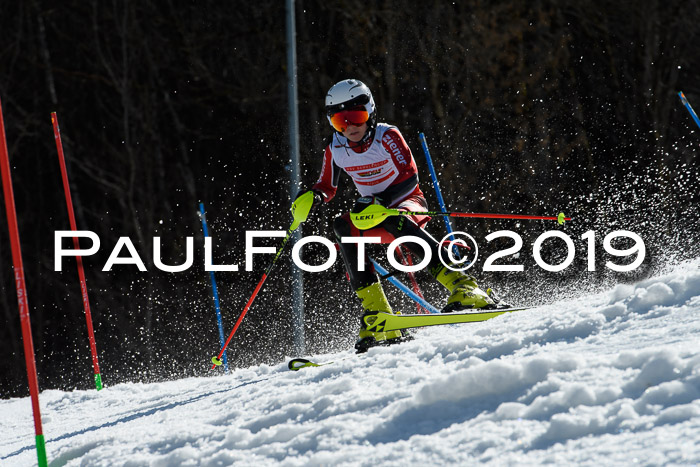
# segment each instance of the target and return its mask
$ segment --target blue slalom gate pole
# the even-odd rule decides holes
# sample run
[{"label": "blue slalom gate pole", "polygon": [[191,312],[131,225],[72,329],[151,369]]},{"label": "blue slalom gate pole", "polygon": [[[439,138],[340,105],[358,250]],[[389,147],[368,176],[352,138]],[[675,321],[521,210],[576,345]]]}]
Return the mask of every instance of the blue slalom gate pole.
[{"label": "blue slalom gate pole", "polygon": [[[419,134],[419,138],[428,163],[429,171],[431,176],[441,210],[441,212],[446,213],[447,211],[445,203],[441,193],[437,176],[427,144],[425,136],[422,132]],[[443,218],[448,234],[452,234],[453,230],[449,216],[443,216]],[[453,249],[456,258],[461,258],[456,244]],[[454,236],[450,236],[450,240],[454,240]]]},{"label": "blue slalom gate pole", "polygon": [[[209,271],[211,280],[216,314],[220,340],[222,348],[225,346],[225,339],[220,309],[220,305],[218,291],[215,279],[214,271]],[[205,212],[203,203],[200,203],[200,209],[199,213],[202,223],[204,236],[209,237],[207,225],[205,216]],[[227,354],[224,352],[222,360],[225,373],[228,374]]]},{"label": "blue slalom gate pole", "polygon": [[690,113],[696,124],[700,127],[700,120],[695,112],[689,103],[686,97],[682,91],[679,91],[678,94],[682,102],[687,109]]},{"label": "blue slalom gate pole", "polygon": [[386,270],[382,266],[372,259],[375,270],[387,280],[406,294],[406,295],[431,313],[440,313],[440,311],[424,299],[422,298],[407,286],[393,276],[386,276],[390,273]]}]

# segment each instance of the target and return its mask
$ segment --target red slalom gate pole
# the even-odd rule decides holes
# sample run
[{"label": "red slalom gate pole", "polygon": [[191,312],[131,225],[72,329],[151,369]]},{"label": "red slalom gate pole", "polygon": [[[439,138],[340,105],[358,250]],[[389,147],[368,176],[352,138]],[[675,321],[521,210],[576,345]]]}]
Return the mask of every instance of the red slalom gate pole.
[{"label": "red slalom gate pole", "polygon": [[[98,391],[102,389],[102,385],[101,374],[99,369],[98,358],[90,307],[82,257],[78,255],[76,259],[81,290],[81,294],[86,318],[90,348],[91,350],[95,384]],[[58,121],[56,112],[52,112],[51,117],[61,171],[66,202],[70,222],[71,230],[75,231],[77,230],[69,183]],[[80,250],[79,237],[73,237],[74,250]]]},{"label": "red slalom gate pole", "polygon": [[16,287],[27,374],[34,419],[35,431],[35,439],[39,466],[44,467],[48,465],[40,411],[38,382],[28,303],[21,251],[14,197],[11,178],[9,159],[5,134],[4,122],[2,114],[2,105],[0,101],[0,167],[2,174],[2,181],[9,232],[10,236],[14,270],[14,279]]}]

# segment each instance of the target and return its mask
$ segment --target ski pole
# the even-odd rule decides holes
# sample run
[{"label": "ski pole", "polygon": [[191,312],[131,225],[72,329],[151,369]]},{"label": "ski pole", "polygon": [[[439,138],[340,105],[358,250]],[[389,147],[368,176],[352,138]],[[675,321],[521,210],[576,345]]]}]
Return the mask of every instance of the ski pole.
[{"label": "ski pole", "polygon": [[[431,176],[441,210],[443,213],[447,212],[446,206],[442,196],[437,177],[430,153],[428,148],[426,139],[424,134],[419,132],[419,138],[428,163],[429,172]],[[448,234],[452,234],[453,231],[451,223],[448,216],[443,216],[443,218],[446,228]],[[460,258],[458,247],[454,245],[453,249],[457,259]],[[454,236],[450,235],[450,240],[454,240]]]},{"label": "ski pole", "polygon": [[[102,380],[98,361],[98,357],[87,287],[85,274],[81,255],[77,255],[76,260],[83,304],[85,314],[88,333],[89,346],[91,350],[95,384],[98,391],[103,388]],[[67,172],[62,143],[58,121],[56,112],[52,112],[51,117],[63,183],[65,199],[71,228],[72,231],[76,231],[77,229],[69,182]],[[80,249],[78,237],[73,237],[73,245],[76,250]]]},{"label": "ski pole", "polygon": [[682,102],[688,110],[690,113],[696,124],[700,127],[700,120],[695,112],[689,103],[686,97],[682,91],[681,90],[678,94]]},{"label": "ski pole", "polygon": [[367,230],[380,224],[387,216],[410,216],[417,215],[440,216],[458,217],[479,218],[504,219],[533,220],[555,220],[560,224],[572,219],[569,217],[565,217],[564,213],[559,213],[558,216],[536,216],[530,215],[508,214],[475,213],[457,212],[419,211],[403,211],[396,209],[390,209],[378,204],[372,204],[359,213],[351,213],[350,217],[355,227],[361,230]]},{"label": "ski pole", "polygon": [[245,306],[241,314],[235,324],[228,338],[217,356],[211,358],[213,364],[211,368],[213,369],[223,363],[221,359],[229,343],[236,332],[243,319],[263,285],[265,281],[270,274],[292,236],[293,233],[299,225],[299,222],[295,220],[288,230],[285,237],[274,258],[262,276],[255,289]]},{"label": "ski pole", "polygon": [[[220,341],[220,342],[223,347],[225,340],[223,326],[220,309],[220,304],[217,285],[216,284],[214,271],[210,271],[210,279],[212,284],[212,288],[216,315]],[[200,202],[200,209],[199,213],[202,224],[204,237],[209,237],[208,227],[207,226],[204,204]],[[223,364],[226,375],[228,373],[228,364],[226,355],[224,353],[223,358]]]},{"label": "ski pole", "polygon": [[[475,213],[455,212],[429,212],[423,213],[432,216],[443,215],[441,216],[458,217],[481,218],[504,219],[542,220],[556,220],[559,224],[563,224],[566,221],[570,221],[571,217],[565,217],[564,213],[560,213],[556,216],[539,216],[529,215],[507,214]],[[399,215],[409,216],[412,215],[420,215],[420,212],[411,212],[399,211]]]}]

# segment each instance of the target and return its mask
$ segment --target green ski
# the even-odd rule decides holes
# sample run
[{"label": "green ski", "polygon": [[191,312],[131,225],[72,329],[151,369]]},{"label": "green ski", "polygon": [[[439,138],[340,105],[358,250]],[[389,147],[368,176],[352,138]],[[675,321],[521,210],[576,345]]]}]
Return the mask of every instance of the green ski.
[{"label": "green ski", "polygon": [[379,332],[440,325],[453,324],[484,321],[506,313],[525,310],[529,308],[524,307],[522,308],[510,308],[481,311],[453,313],[394,315],[386,313],[378,313],[375,315],[369,315],[364,317],[365,323],[369,331]]},{"label": "green ski", "polygon": [[[475,322],[481,322],[506,313],[527,310],[532,307],[509,307],[498,309],[466,312],[448,313],[397,315],[382,313],[365,316],[365,321],[369,330],[380,332],[394,330],[425,327],[429,326]],[[293,371],[297,371],[303,368],[325,366],[335,362],[316,363],[306,359],[299,358],[289,361],[288,368]],[[390,345],[390,342],[377,344],[380,345]],[[396,340],[397,344],[406,340]],[[344,360],[349,357],[345,357],[334,362]]]}]

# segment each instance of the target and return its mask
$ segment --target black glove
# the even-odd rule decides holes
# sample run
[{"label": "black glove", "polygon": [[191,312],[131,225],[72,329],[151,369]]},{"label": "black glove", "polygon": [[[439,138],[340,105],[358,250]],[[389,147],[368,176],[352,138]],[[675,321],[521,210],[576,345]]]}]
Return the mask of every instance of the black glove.
[{"label": "black glove", "polygon": [[375,204],[380,205],[386,207],[384,200],[376,196],[364,196],[358,199],[357,199],[350,213],[356,213],[354,214],[360,213],[369,206]]}]

